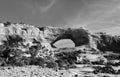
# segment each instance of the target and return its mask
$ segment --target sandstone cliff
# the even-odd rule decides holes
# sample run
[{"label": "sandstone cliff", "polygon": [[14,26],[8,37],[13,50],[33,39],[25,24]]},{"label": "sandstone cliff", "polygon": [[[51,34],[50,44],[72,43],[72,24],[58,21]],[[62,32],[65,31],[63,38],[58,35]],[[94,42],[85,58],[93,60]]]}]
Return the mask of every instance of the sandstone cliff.
[{"label": "sandstone cliff", "polygon": [[[93,73],[95,74],[98,73],[105,73],[118,74],[120,73],[119,69],[113,69],[113,66],[119,66],[120,64],[119,58],[120,58],[119,49],[120,51],[120,37],[115,35],[115,36],[104,33],[93,33],[88,30],[81,27],[76,29],[70,28],[65,28],[65,29],[57,27],[36,27],[32,25],[20,24],[19,23],[15,24],[10,23],[6,22],[8,23],[0,23],[0,66],[15,66],[34,65],[38,65],[43,67],[52,68],[55,70],[62,69],[79,68],[83,67],[80,65],[88,65],[87,67],[94,69],[92,72]],[[58,47],[54,45],[54,43],[62,39],[71,39],[75,45],[75,47],[68,48],[62,47],[64,48],[58,48]],[[86,66],[84,66],[85,68],[86,68]],[[91,71],[88,72],[90,72],[91,74]]]},{"label": "sandstone cliff", "polygon": [[[48,45],[50,46],[57,41],[61,39],[70,39],[74,42],[76,47],[78,46],[87,45],[88,45],[94,48],[96,48],[92,46],[97,46],[95,47],[103,51],[115,51],[115,48],[118,52],[119,48],[119,36],[115,36],[104,33],[92,33],[86,29],[82,28],[83,27],[76,29],[72,29],[68,28],[67,30],[67,28],[65,29],[57,27],[34,27],[33,25],[19,24],[11,24],[7,22],[8,23],[0,23],[0,45],[4,44],[3,43],[3,41],[7,41],[7,36],[13,36],[17,35],[21,37],[23,40],[24,38],[24,44],[29,44],[31,47],[33,43],[33,40],[40,41],[38,42],[45,44],[43,45]],[[114,49],[111,49],[112,48]]]}]

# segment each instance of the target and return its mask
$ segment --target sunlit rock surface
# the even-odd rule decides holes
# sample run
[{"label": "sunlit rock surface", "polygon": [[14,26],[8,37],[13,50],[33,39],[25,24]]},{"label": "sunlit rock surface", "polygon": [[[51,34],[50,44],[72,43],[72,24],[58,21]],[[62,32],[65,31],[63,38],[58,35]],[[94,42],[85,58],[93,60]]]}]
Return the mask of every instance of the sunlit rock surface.
[{"label": "sunlit rock surface", "polygon": [[[106,77],[104,76],[111,77],[119,77],[120,75],[120,36],[107,34],[108,33],[93,33],[86,29],[81,27],[79,28],[69,28],[49,27],[36,27],[33,25],[22,24],[16,23],[18,24],[13,24],[9,22],[5,22],[7,23],[0,23],[0,73],[0,77],[7,77],[11,74],[11,77],[15,76],[17,77],[19,73],[20,75],[21,73],[20,77],[24,77],[23,75],[24,73],[26,75],[25,77],[31,77],[29,76],[34,77],[34,75],[37,77],[89,77]],[[29,67],[23,67],[25,66],[31,66]],[[10,67],[8,70],[8,66]],[[33,71],[38,70],[35,72]],[[30,70],[30,72],[27,71]],[[15,68],[12,67],[14,66]]]}]

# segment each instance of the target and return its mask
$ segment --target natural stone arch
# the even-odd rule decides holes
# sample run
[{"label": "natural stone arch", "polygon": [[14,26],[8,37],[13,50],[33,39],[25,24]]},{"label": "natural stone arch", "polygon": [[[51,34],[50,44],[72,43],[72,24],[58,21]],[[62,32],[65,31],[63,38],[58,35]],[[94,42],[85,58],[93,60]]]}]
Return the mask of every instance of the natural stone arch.
[{"label": "natural stone arch", "polygon": [[54,48],[56,46],[52,45],[57,41],[63,39],[71,39],[75,44],[75,46],[79,46],[89,44],[89,33],[86,29],[80,28],[78,29],[69,29],[67,30],[62,34],[55,39],[51,44]]}]

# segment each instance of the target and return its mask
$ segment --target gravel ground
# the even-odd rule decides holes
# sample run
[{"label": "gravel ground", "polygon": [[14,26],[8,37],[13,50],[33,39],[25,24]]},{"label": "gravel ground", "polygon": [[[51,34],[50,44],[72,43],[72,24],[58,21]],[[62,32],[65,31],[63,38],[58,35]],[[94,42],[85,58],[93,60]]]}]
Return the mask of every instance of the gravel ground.
[{"label": "gravel ground", "polygon": [[111,74],[107,74],[103,73],[105,74],[101,73],[95,74],[91,72],[92,70],[93,69],[89,67],[88,69],[88,67],[83,69],[84,68],[80,68],[65,70],[61,70],[57,71],[47,68],[42,68],[38,66],[31,66],[17,67],[13,67],[7,66],[9,67],[0,67],[0,77],[120,77],[120,74],[113,75]]},{"label": "gravel ground", "polygon": [[0,77],[59,77],[59,73],[58,73],[55,71],[51,69],[45,68],[44,69],[39,67],[40,66],[27,66],[25,67],[1,67],[0,70]]}]

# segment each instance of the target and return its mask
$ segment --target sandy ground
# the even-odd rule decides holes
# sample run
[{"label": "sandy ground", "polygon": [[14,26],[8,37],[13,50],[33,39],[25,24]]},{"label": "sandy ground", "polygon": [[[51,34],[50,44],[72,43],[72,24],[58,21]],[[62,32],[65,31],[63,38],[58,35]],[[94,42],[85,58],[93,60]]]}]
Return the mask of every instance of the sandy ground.
[{"label": "sandy ground", "polygon": [[60,74],[51,69],[45,68],[44,69],[38,66],[27,66],[25,67],[1,67],[0,70],[0,77],[58,77],[59,75]]},{"label": "sandy ground", "polygon": [[92,73],[93,69],[90,67],[86,67],[82,68],[82,67],[74,69],[65,70],[61,70],[57,71],[47,68],[42,68],[38,66],[31,66],[17,67],[12,67],[8,66],[10,67],[0,67],[0,77],[120,77],[120,75],[118,74],[114,75],[110,74],[104,74],[106,73],[102,74],[103,73],[94,74]]}]

